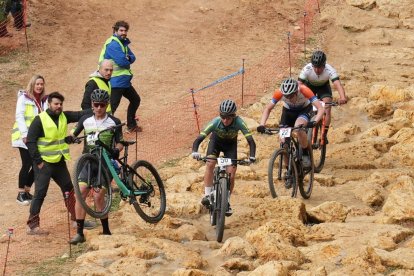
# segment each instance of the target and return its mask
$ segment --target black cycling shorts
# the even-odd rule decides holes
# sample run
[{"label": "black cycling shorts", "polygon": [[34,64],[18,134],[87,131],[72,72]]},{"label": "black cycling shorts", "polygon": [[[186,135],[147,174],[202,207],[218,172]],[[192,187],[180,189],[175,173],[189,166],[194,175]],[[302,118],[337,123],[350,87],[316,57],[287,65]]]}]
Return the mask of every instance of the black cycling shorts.
[{"label": "black cycling shorts", "polygon": [[294,110],[288,109],[285,107],[283,107],[280,123],[279,125],[282,126],[294,127],[296,122],[297,118],[301,117],[307,120],[308,122],[313,117],[313,113],[312,104],[310,104],[304,108],[300,110]]},{"label": "black cycling shorts", "polygon": [[322,99],[327,97],[332,98],[332,92],[331,87],[329,81],[324,84],[325,85],[319,86],[314,86],[308,83],[307,82],[306,86],[309,87],[318,98],[318,99]]},{"label": "black cycling shorts", "polygon": [[[237,139],[233,140],[224,140],[217,137],[218,136],[213,132],[210,138],[209,144],[207,150],[207,157],[218,157],[222,151],[224,157],[229,158],[236,160],[237,158]],[[233,165],[236,167],[237,163],[236,161],[232,161]]]},{"label": "black cycling shorts", "polygon": [[[80,172],[78,176],[78,182],[87,182],[88,178],[89,177],[92,182],[96,182],[97,181],[99,169],[98,168],[98,164],[94,162],[93,163],[87,162],[85,162],[83,167]],[[104,160],[102,160],[101,174],[102,173],[106,172],[106,174],[109,178],[110,183],[112,180],[112,176]],[[87,183],[91,185],[95,183]],[[103,180],[104,179],[100,180],[103,181]],[[103,182],[100,183],[103,184]],[[88,171],[89,168],[89,173]]]}]

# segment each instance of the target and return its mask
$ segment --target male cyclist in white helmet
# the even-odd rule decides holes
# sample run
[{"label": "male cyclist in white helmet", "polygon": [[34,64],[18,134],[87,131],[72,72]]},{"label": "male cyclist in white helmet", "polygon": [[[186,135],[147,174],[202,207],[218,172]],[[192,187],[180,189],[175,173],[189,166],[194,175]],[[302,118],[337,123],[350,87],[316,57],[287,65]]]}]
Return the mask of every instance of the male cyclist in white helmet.
[{"label": "male cyclist in white helmet", "polygon": [[[318,50],[313,53],[311,58],[311,62],[304,67],[301,72],[298,79],[299,83],[303,83],[311,89],[319,99],[326,103],[332,102],[332,92],[329,81],[331,81],[338,92],[340,96],[338,102],[340,104],[346,104],[347,102],[345,91],[340,81],[339,76],[334,68],[330,65],[326,63],[326,56],[324,52]],[[326,138],[331,120],[331,106],[327,105],[325,107],[326,118],[325,116],[325,141],[328,142]]]},{"label": "male cyclist in white helmet", "polygon": [[[265,133],[265,124],[269,116],[271,111],[275,106],[278,101],[283,101],[283,108],[281,118],[279,125],[281,127],[296,127],[301,125],[306,126],[312,126],[321,120],[324,110],[323,106],[314,94],[308,87],[301,85],[295,80],[291,78],[289,78],[282,81],[282,83],[279,89],[275,91],[270,103],[264,109],[257,131],[260,133]],[[302,160],[303,166],[307,168],[311,167],[311,163],[308,150],[308,144],[306,132],[303,130],[298,131],[298,140],[302,148],[303,152]],[[317,108],[317,113],[314,122],[310,122],[312,115],[312,105]]]}]

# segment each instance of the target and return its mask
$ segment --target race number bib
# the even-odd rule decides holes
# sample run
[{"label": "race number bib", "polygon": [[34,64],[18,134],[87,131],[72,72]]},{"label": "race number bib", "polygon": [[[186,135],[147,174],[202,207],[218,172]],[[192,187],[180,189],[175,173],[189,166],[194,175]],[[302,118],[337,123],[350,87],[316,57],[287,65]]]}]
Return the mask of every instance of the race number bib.
[{"label": "race number bib", "polygon": [[291,136],[291,128],[280,128],[279,134],[280,138],[287,138]]},{"label": "race number bib", "polygon": [[227,166],[232,164],[231,159],[229,158],[217,158],[218,165],[221,166]]},{"label": "race number bib", "polygon": [[[320,102],[323,108],[324,106],[325,108],[325,103],[322,101],[320,101]],[[313,111],[317,111],[317,108],[313,105],[312,104]]]},{"label": "race number bib", "polygon": [[95,143],[98,139],[98,137],[99,133],[97,132],[95,133],[88,134],[86,140],[88,145],[95,145]]}]

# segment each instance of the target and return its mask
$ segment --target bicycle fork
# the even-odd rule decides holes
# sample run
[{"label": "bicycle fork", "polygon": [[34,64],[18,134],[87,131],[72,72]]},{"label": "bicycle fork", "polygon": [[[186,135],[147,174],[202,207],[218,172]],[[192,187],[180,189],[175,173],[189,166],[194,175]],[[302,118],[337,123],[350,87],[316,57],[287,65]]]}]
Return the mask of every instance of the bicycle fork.
[{"label": "bicycle fork", "polygon": [[[325,145],[325,135],[326,131],[325,126],[325,114],[322,119],[322,121],[320,125],[320,140],[318,146],[319,147]],[[317,144],[318,136],[318,127],[314,127],[312,130],[312,146]]]}]

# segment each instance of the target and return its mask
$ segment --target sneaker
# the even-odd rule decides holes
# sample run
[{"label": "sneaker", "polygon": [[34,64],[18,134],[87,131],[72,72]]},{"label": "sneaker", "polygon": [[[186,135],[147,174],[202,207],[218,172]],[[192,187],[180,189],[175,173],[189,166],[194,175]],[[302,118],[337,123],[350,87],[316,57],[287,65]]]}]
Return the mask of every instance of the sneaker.
[{"label": "sneaker", "polygon": [[31,228],[28,226],[26,231],[27,235],[43,235],[41,236],[49,235],[49,231],[44,230],[37,226],[38,227]]},{"label": "sneaker", "polygon": [[26,193],[24,192],[19,192],[17,196],[16,202],[19,204],[23,206],[26,206],[30,204],[30,200],[27,197]]},{"label": "sneaker", "polygon": [[210,200],[209,195],[206,195],[202,198],[201,203],[202,205],[206,207],[209,207],[210,205]]},{"label": "sneaker", "polygon": [[230,205],[230,204],[229,202],[228,207],[225,214],[228,218],[229,217],[233,214],[233,211]]},{"label": "sneaker", "polygon": [[130,134],[133,133],[138,132],[142,132],[142,127],[135,125],[137,126],[127,127],[127,130],[126,128],[125,132]]},{"label": "sneaker", "polygon": [[309,168],[311,167],[311,163],[310,158],[308,155],[303,155],[302,158],[302,164],[304,168]]},{"label": "sneaker", "polygon": [[31,194],[29,193],[31,192],[25,192],[26,196],[27,199],[31,201],[33,199],[33,195]]},{"label": "sneaker", "polygon": [[84,243],[86,240],[84,235],[77,234],[68,242],[73,245],[77,245],[79,243]]},{"label": "sneaker", "polygon": [[93,229],[97,227],[97,223],[94,221],[85,220],[84,225],[84,229],[88,229],[89,230]]},{"label": "sneaker", "polygon": [[[90,230],[95,228],[96,226],[97,228],[97,223],[94,221],[85,220],[84,223],[84,229]],[[75,221],[72,222],[72,227],[76,229],[77,227],[77,222]]]}]

